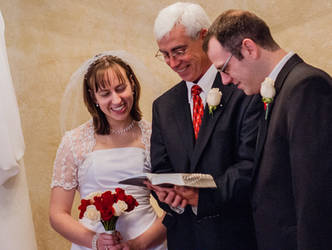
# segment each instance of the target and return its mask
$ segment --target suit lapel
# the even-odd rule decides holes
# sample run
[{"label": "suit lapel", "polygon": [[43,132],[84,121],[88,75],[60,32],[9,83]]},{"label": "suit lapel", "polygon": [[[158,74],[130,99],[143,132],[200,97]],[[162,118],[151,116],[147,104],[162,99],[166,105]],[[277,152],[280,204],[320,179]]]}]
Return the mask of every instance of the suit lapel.
[{"label": "suit lapel", "polygon": [[282,69],[278,75],[275,84],[276,92],[276,96],[279,93],[284,83],[287,76],[298,63],[302,63],[304,61],[296,54],[294,54],[287,62]]},{"label": "suit lapel", "polygon": [[212,88],[219,88],[222,94],[221,103],[213,113],[213,115],[209,114],[208,104],[205,105],[204,114],[198,137],[195,144],[194,151],[192,156],[191,171],[194,172],[202,153],[208,142],[216,125],[222,114],[227,104],[227,103],[233,92],[233,88],[228,88],[224,86],[221,82],[220,74],[218,73],[214,81]]},{"label": "suit lapel", "polygon": [[186,84],[183,80],[179,87],[176,91],[174,100],[175,104],[173,109],[174,111],[174,118],[178,128],[179,134],[179,138],[174,139],[181,139],[190,159],[193,151],[194,143],[194,134],[191,115],[190,105],[188,101],[188,92]]},{"label": "suit lapel", "polygon": [[288,75],[297,64],[303,62],[303,60],[296,54],[290,58],[281,70],[278,75],[275,82],[276,95],[273,102],[269,105],[269,113],[266,121],[263,116],[259,127],[259,128],[256,147],[255,166],[254,168],[253,179],[254,180],[257,174],[260,163],[262,156],[264,146],[268,131],[268,127],[274,104],[277,102],[277,98],[286,79]]}]

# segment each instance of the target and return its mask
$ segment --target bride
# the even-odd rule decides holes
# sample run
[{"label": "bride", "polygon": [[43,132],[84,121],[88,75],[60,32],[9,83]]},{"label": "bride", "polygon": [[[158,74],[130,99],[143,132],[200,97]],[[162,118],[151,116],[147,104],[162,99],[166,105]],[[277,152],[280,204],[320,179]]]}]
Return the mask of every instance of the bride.
[{"label": "bride", "polygon": [[[145,172],[150,171],[150,161],[149,156],[151,127],[149,123],[141,119],[141,112],[139,107],[140,85],[138,80],[130,65],[124,60],[110,52],[105,52],[85,62],[73,76],[84,79],[79,83],[70,83],[70,87],[80,89],[83,85],[83,96],[84,102],[92,118],[78,127],[66,132],[57,151],[52,178],[50,205],[50,222],[54,229],[73,243],[71,250],[99,249],[129,249],[166,249],[165,245],[166,230],[161,221],[156,215],[150,203],[150,194],[147,188],[117,184],[120,179]],[[116,227],[123,241],[119,242],[119,237],[106,234],[100,221],[96,226],[84,225],[84,221],[77,221],[70,215],[76,189],[80,194],[82,199],[92,192],[109,190],[113,190],[117,187],[123,188],[129,194],[135,197],[139,204],[133,211],[119,217]]]}]

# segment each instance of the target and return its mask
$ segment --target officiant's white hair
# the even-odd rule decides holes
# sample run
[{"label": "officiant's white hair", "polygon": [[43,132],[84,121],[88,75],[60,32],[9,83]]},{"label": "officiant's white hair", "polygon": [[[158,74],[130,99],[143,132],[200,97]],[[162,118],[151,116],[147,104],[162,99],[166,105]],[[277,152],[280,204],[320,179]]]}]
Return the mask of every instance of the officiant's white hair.
[{"label": "officiant's white hair", "polygon": [[209,18],[201,6],[197,4],[191,3],[178,2],[168,6],[160,11],[155,21],[154,26],[154,34],[157,41],[161,40],[161,39],[171,31],[176,24],[180,24],[184,26],[188,35],[194,39],[197,37],[198,32],[202,29],[208,29],[211,23]]}]

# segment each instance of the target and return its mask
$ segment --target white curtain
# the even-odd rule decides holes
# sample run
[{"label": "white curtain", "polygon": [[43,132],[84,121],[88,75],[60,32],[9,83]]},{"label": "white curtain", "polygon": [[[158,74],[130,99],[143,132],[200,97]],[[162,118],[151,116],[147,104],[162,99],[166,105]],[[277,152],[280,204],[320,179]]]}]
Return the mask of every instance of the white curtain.
[{"label": "white curtain", "polygon": [[0,186],[7,180],[18,173],[19,167],[19,160],[23,157],[25,148],[20,119],[16,98],[8,63],[4,33],[5,27],[1,12],[0,13],[0,30],[1,34],[0,51]]},{"label": "white curtain", "polygon": [[1,220],[0,231],[0,250],[7,250],[21,249],[28,250],[36,250],[37,248],[28,191],[23,160],[24,150],[24,142],[18,108],[14,89],[12,84],[12,80],[9,68],[4,35],[4,22],[0,10],[0,31],[1,35],[0,48],[0,216]]}]

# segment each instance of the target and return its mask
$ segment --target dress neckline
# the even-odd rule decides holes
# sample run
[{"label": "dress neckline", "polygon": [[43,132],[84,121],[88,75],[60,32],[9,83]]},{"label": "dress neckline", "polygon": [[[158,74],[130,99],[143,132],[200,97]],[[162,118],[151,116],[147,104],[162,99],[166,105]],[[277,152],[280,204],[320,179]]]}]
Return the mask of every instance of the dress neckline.
[{"label": "dress neckline", "polygon": [[[139,148],[141,147],[122,147],[110,148],[94,150],[92,149],[95,147],[96,143],[96,135],[94,130],[91,131],[93,132],[92,137],[93,142],[91,146],[92,146],[90,153],[98,151],[109,150],[113,149],[130,148]],[[141,132],[141,142],[144,146],[145,148],[142,148],[140,149],[146,150],[146,146],[144,139],[145,133],[144,135],[143,126],[143,120],[139,120],[141,121],[137,121],[138,127],[140,128]],[[93,125],[92,120],[90,120],[92,128],[93,129]]]},{"label": "dress neckline", "polygon": [[99,149],[91,151],[90,153],[102,152],[105,151],[105,152],[112,151],[116,151],[126,149],[135,149],[145,151],[145,148],[132,146],[128,146],[130,147],[119,147],[111,148]]}]

